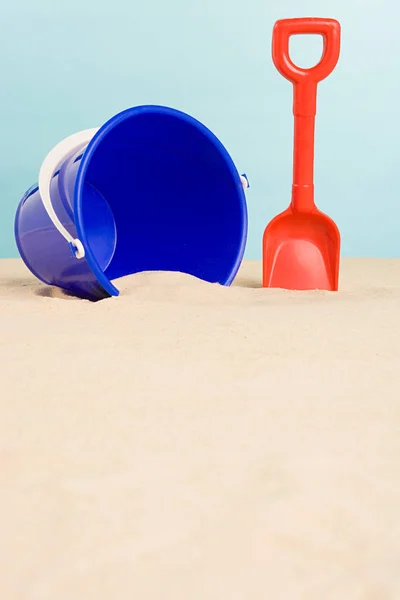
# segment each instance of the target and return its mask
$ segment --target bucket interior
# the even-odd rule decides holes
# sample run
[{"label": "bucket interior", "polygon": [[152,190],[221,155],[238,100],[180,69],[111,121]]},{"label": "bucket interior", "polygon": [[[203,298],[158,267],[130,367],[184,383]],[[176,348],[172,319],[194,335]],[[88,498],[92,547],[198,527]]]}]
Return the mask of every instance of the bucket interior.
[{"label": "bucket interior", "polygon": [[128,116],[106,131],[89,153],[82,175],[84,179],[81,193],[77,200],[83,240],[90,248],[100,268],[109,280],[142,271],[181,271],[212,282],[228,283],[235,273],[242,255],[244,246],[245,208],[242,189],[230,157],[211,133],[189,120],[176,115],[149,111]]}]

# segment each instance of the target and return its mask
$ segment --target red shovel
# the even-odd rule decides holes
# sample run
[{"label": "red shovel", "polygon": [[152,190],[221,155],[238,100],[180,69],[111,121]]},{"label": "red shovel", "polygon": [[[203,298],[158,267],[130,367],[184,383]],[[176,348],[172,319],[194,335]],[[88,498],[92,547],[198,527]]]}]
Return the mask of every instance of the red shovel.
[{"label": "red shovel", "polygon": [[[277,21],[273,29],[272,52],[273,61],[278,71],[293,84],[294,90],[293,112],[294,116],[294,154],[292,199],[289,208],[277,216],[268,224],[263,237],[263,287],[297,290],[316,289],[336,291],[338,287],[340,252],[340,233],[332,219],[317,209],[314,200],[313,172],[314,168],[314,137],[317,89],[317,84],[328,76],[336,66],[340,51],[340,25],[336,20],[315,18],[298,18]],[[320,62],[310,69],[299,68],[291,60],[289,54],[289,37],[297,34],[320,34],[323,38],[323,53]]]}]

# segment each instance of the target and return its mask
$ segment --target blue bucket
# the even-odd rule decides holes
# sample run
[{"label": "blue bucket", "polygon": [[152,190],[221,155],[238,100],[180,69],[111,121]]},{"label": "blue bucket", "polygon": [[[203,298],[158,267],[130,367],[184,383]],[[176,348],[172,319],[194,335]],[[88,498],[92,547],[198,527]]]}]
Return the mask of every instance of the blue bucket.
[{"label": "blue bucket", "polygon": [[49,285],[57,286],[76,296],[93,301],[120,294],[112,280],[141,271],[177,271],[189,274],[206,281],[228,285],[233,281],[243,258],[247,236],[246,179],[239,174],[229,154],[214,134],[198,121],[182,112],[162,106],[143,106],[129,109],[113,117],[99,129],[86,130],[63,140],[48,155],[41,166],[38,184],[27,191],[19,203],[15,220],[15,237],[19,252],[28,269],[40,280]]}]

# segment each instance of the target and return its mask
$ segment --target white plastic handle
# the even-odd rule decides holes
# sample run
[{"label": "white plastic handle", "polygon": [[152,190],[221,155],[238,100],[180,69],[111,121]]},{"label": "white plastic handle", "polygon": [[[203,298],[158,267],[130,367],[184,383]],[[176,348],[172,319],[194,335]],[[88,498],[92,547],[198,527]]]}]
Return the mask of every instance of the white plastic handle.
[{"label": "white plastic handle", "polygon": [[60,221],[55,211],[51,201],[50,190],[51,182],[55,172],[67,155],[75,150],[77,151],[82,147],[89,143],[89,142],[97,132],[99,128],[93,128],[78,132],[66,138],[60,142],[48,153],[41,166],[38,181],[39,192],[44,206],[51,220],[56,228],[59,232],[71,246],[77,259],[82,259],[85,255],[85,251],[83,245],[79,239],[74,239],[65,228]]},{"label": "white plastic handle", "polygon": [[248,177],[244,175],[240,175],[240,179],[242,184],[242,186],[244,190],[248,188],[249,187],[249,183],[247,178]]}]

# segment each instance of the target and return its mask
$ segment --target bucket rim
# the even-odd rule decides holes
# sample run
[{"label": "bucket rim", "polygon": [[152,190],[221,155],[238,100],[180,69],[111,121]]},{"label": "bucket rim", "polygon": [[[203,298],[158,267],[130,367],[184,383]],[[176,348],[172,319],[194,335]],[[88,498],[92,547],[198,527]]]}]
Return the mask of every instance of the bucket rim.
[{"label": "bucket rim", "polygon": [[113,116],[100,127],[89,142],[83,154],[76,177],[74,192],[74,205],[75,223],[78,237],[85,249],[85,256],[90,268],[100,284],[110,296],[118,296],[120,292],[106,275],[99,265],[89,245],[85,229],[83,225],[83,187],[88,167],[93,156],[98,147],[109,133],[122,122],[130,118],[145,114],[158,114],[177,118],[194,127],[208,139],[217,149],[222,156],[232,178],[236,183],[236,190],[241,200],[242,236],[240,245],[237,250],[236,259],[223,285],[229,286],[234,279],[240,267],[244,254],[247,241],[248,223],[248,217],[245,193],[240,179],[240,175],[230,154],[216,135],[205,125],[194,117],[178,109],[162,105],[150,104],[131,107],[120,112]]}]

